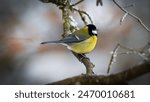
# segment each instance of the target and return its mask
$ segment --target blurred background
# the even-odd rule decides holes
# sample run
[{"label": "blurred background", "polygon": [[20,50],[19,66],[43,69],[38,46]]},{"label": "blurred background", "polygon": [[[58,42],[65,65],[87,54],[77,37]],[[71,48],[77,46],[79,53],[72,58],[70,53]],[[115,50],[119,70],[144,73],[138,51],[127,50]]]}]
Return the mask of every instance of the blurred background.
[{"label": "blurred background", "polygon": [[[45,84],[85,73],[85,67],[73,56],[71,52],[61,45],[52,44],[44,45],[39,45],[43,41],[52,40],[56,40],[60,39],[63,32],[62,20],[61,11],[55,5],[48,3],[43,3],[38,0],[0,0],[0,84]],[[150,34],[134,19],[129,16],[128,15],[120,26],[120,20],[124,14],[111,0],[103,0],[103,6],[96,6],[96,0],[85,0],[83,3],[79,4],[77,8],[84,10],[90,15],[94,23],[99,30],[98,35],[98,42],[95,50],[87,55],[96,66],[94,69],[95,74],[100,75],[107,75],[107,70],[111,55],[110,53],[113,49],[117,43],[119,43],[127,47],[132,48],[140,48],[147,44],[150,40]],[[150,0],[117,0],[119,4],[130,12],[141,18],[141,19],[146,26],[150,28]],[[117,57],[116,62],[112,65],[110,73],[115,73],[120,72],[128,68],[142,63],[143,59],[136,55],[123,55]],[[150,74],[147,74],[129,82],[131,84],[150,84]],[[78,24],[79,27],[83,27],[84,25],[78,13],[71,14]],[[77,0],[72,0],[72,2],[77,2]]]}]

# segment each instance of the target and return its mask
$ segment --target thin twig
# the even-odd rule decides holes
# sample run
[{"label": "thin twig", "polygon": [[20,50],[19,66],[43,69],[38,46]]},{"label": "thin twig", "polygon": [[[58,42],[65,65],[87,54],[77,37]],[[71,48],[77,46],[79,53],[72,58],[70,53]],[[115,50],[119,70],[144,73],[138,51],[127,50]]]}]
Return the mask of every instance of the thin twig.
[{"label": "thin twig", "polygon": [[85,25],[87,25],[88,24],[86,20],[86,18],[83,13],[79,11],[79,14],[81,18]]},{"label": "thin twig", "polygon": [[76,3],[71,5],[71,6],[75,6],[79,4],[85,0],[81,0],[77,2]]},{"label": "thin twig", "polygon": [[122,8],[127,8],[135,6],[132,4],[128,5],[127,5]]},{"label": "thin twig", "polygon": [[101,6],[103,6],[103,4],[102,0],[98,0],[96,1],[96,5],[97,7],[100,3]]},{"label": "thin twig", "polygon": [[116,51],[118,50],[119,46],[119,44],[117,44],[112,52],[112,55],[108,66],[107,73],[109,73],[112,63],[113,65],[114,60],[116,57]]},{"label": "thin twig", "polygon": [[124,15],[120,20],[120,25],[121,25],[123,21],[124,21],[128,14],[129,13],[125,13]]},{"label": "thin twig", "polygon": [[118,4],[115,0],[111,0],[124,12],[129,14],[128,15],[132,17],[138,21],[143,27],[145,29],[150,33],[150,29],[144,24],[140,18],[129,12]]},{"label": "thin twig", "polygon": [[[88,18],[90,21],[92,25],[93,23],[93,22],[89,14],[86,12],[85,11],[74,8],[72,8],[73,10],[79,13],[83,21],[83,17],[84,18],[82,14],[85,14]],[[85,23],[85,22],[84,21],[84,23]]]},{"label": "thin twig", "polygon": [[144,50],[140,50],[129,48],[128,48],[120,44],[119,43],[120,48],[122,48],[128,51],[124,53],[125,55],[125,53],[128,54],[135,54],[141,57],[146,61],[150,60],[149,59],[147,54],[142,51]]},{"label": "thin twig", "polygon": [[[149,43],[145,46],[143,46],[147,48],[146,49],[136,50],[138,49],[128,48],[120,44],[117,44],[113,51],[112,50],[112,55],[109,63],[107,73],[109,73],[111,66],[115,61],[117,59],[115,59],[118,55],[122,55],[126,54],[127,55],[131,54],[135,54],[139,56],[145,60],[143,61],[149,61],[150,60],[149,55],[149,53],[144,52],[144,50],[148,50],[150,48]],[[117,53],[117,51],[119,48],[123,48],[123,49],[127,50],[127,52]]]}]

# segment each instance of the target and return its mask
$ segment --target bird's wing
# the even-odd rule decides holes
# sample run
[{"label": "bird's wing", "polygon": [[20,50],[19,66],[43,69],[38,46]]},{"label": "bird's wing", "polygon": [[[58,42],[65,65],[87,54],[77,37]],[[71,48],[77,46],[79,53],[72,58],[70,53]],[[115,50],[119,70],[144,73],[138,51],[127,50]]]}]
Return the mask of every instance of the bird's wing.
[{"label": "bird's wing", "polygon": [[84,38],[76,36],[78,35],[71,34],[69,35],[64,38],[60,40],[54,41],[46,41],[41,43],[41,44],[54,43],[63,43],[67,44],[80,42],[86,39]]},{"label": "bird's wing", "polygon": [[68,44],[69,43],[75,43],[80,42],[84,40],[85,40],[85,39],[76,35],[72,34],[69,35],[64,38],[60,40],[60,42]]}]

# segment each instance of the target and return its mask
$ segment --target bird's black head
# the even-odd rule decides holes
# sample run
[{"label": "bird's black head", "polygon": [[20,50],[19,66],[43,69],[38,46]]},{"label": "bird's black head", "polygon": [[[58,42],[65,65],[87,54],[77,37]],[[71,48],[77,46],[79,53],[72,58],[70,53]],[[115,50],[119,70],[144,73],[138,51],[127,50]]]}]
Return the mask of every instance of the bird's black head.
[{"label": "bird's black head", "polygon": [[89,35],[92,35],[90,36],[95,35],[97,36],[97,30],[96,26],[92,24],[88,24],[87,26],[88,26]]}]

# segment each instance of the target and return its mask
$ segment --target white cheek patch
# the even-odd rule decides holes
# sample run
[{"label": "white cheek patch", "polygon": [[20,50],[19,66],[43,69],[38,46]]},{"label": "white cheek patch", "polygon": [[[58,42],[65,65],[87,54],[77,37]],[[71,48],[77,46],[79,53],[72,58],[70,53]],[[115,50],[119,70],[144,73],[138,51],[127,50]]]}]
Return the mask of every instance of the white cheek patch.
[{"label": "white cheek patch", "polygon": [[97,34],[97,31],[96,30],[92,30],[92,31],[93,34]]}]

